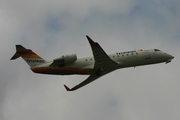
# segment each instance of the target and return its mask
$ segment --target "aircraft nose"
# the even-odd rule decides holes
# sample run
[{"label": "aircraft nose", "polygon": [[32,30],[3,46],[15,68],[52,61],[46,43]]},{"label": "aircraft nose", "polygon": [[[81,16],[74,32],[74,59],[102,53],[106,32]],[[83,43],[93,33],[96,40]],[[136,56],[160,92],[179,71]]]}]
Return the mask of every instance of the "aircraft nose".
[{"label": "aircraft nose", "polygon": [[168,57],[171,59],[174,59],[174,56],[173,56],[169,54],[168,53]]},{"label": "aircraft nose", "polygon": [[171,55],[171,59],[174,59],[174,56]]},{"label": "aircraft nose", "polygon": [[167,59],[166,63],[172,62],[170,61],[175,57],[169,54],[165,53],[165,56],[163,56]]},{"label": "aircraft nose", "polygon": [[166,57],[168,59],[173,59],[175,57],[169,54],[165,53],[164,52],[164,57]]}]

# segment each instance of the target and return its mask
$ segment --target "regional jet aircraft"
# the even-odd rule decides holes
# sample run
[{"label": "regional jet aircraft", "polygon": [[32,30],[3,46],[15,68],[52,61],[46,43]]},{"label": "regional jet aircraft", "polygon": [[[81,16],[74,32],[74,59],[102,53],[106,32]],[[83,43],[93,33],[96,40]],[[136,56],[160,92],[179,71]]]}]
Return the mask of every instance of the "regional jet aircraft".
[{"label": "regional jet aircraft", "polygon": [[88,36],[86,36],[89,42],[92,49],[93,57],[79,58],[78,60],[76,54],[64,55],[63,56],[53,60],[49,62],[44,60],[43,58],[39,56],[31,50],[27,49],[20,45],[16,45],[16,52],[12,58],[10,59],[13,60],[19,58],[17,57],[22,57],[30,67],[33,72],[38,73],[44,74],[61,75],[70,75],[74,74],[85,75],[89,75],[89,77],[85,80],[79,84],[70,89],[65,84],[64,87],[65,87],[67,91],[72,91],[76,90],[105,75],[113,71],[121,68],[132,67],[159,63],[166,62],[164,63],[169,63],[174,58],[173,56],[158,49],[136,50],[123,52],[119,52],[112,54],[106,54],[106,53],[97,42],[95,42]]}]

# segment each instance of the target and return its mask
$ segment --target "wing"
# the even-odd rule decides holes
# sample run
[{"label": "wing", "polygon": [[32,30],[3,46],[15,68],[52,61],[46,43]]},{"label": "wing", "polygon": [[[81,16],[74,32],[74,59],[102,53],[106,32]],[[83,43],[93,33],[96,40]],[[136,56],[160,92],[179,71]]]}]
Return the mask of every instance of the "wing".
[{"label": "wing", "polygon": [[78,89],[84,86],[97,79],[98,78],[100,78],[98,76],[91,74],[93,75],[91,75],[85,80],[79,84],[72,88],[71,89],[69,88],[65,85],[63,86],[65,87],[67,91],[73,91]]},{"label": "wing", "polygon": [[97,42],[95,42],[88,36],[86,36],[91,46],[93,54],[95,60],[95,64],[94,67],[96,70],[99,69],[103,70],[103,72],[107,72],[112,69],[115,69],[117,67],[118,63],[117,63],[111,59],[110,58],[106,53]]},{"label": "wing", "polygon": [[92,49],[93,54],[95,61],[95,63],[94,68],[95,72],[91,74],[88,78],[79,84],[74,87],[70,89],[65,85],[63,86],[65,87],[67,91],[73,91],[78,89],[86,85],[102,76],[116,69],[117,69],[118,63],[117,63],[111,59],[109,57],[97,42],[95,42],[88,36],[86,36],[89,42]]}]

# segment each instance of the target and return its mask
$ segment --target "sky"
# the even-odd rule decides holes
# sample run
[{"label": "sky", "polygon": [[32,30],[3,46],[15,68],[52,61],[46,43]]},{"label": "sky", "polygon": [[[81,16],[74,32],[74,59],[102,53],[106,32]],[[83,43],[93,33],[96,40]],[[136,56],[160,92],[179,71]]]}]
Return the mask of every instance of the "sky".
[{"label": "sky", "polygon": [[[11,0],[1,0],[0,9],[0,53],[1,57],[0,64],[0,120],[73,120],[139,120],[180,120],[180,78],[179,69],[180,49],[180,0],[151,0],[147,1],[141,0],[77,0],[73,1],[67,0]],[[30,70],[28,65],[20,58],[14,61],[9,61],[15,52],[15,45],[20,44],[27,48],[31,49],[42,57],[47,60],[52,60],[66,54],[76,53],[78,57],[92,56],[92,52],[89,44],[85,36],[89,35],[93,40],[98,42],[107,53],[112,53],[130,50],[156,48],[171,54],[175,57],[169,65],[164,63],[133,68],[120,69],[107,75],[76,91],[72,92],[67,92],[63,86],[65,84],[71,88],[89,76],[71,75],[73,76],[58,76],[35,74]]]}]

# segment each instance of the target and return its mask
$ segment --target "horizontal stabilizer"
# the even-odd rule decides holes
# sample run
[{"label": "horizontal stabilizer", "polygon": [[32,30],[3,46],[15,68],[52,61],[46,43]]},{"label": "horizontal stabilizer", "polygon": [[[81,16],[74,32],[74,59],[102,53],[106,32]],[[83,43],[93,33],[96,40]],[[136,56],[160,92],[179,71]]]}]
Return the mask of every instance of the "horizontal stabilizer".
[{"label": "horizontal stabilizer", "polygon": [[21,45],[16,45],[16,52],[10,60],[14,60],[20,57],[20,54],[18,53],[24,53],[28,51],[28,50]]},{"label": "horizontal stabilizer", "polygon": [[16,52],[10,60],[14,60],[20,57],[20,55]]}]

